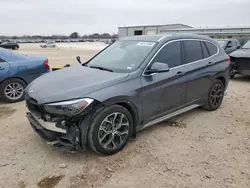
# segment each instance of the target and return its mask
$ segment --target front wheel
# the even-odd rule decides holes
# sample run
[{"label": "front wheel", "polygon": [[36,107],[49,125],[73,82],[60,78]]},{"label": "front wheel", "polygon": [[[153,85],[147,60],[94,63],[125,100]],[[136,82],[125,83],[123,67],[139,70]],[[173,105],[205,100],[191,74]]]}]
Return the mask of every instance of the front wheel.
[{"label": "front wheel", "polygon": [[225,87],[222,81],[221,81],[217,79],[215,80],[214,80],[209,91],[207,100],[203,108],[209,111],[213,111],[219,108],[222,102],[224,97]]},{"label": "front wheel", "polygon": [[98,109],[93,115],[91,119],[90,126],[88,134],[88,145],[96,152],[100,154],[107,155],[111,155],[121,150],[126,144],[132,133],[133,121],[131,115],[127,109],[121,106],[117,105],[107,107]]}]

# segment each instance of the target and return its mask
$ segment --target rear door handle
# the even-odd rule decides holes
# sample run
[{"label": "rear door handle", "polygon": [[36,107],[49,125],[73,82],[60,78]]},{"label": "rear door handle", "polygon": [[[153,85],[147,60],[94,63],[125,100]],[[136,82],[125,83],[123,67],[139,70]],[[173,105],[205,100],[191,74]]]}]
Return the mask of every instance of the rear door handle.
[{"label": "rear door handle", "polygon": [[212,62],[208,62],[209,65],[213,63]]},{"label": "rear door handle", "polygon": [[178,76],[184,75],[186,73],[183,71],[179,71],[175,74]]},{"label": "rear door handle", "polygon": [[4,70],[5,68],[4,67],[0,67],[0,70]]}]

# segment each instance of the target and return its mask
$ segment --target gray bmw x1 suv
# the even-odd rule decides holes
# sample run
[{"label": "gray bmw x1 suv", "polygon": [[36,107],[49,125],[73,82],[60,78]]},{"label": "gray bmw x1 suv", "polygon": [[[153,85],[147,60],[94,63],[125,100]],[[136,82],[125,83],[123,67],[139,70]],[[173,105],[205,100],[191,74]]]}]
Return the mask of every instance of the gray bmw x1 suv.
[{"label": "gray bmw x1 suv", "polygon": [[216,41],[206,36],[192,35],[173,35],[171,36],[142,36],[125,38],[117,41],[103,50],[87,62],[79,66],[75,66],[52,72],[40,77],[31,83],[26,89],[26,101],[29,111],[27,115],[31,125],[37,133],[51,144],[61,149],[72,151],[83,150],[88,146],[98,153],[106,155],[114,154],[123,148],[130,138],[136,136],[136,132],[159,122],[198,107],[202,107],[209,111],[216,110],[221,104],[229,79],[229,73],[230,59]]}]

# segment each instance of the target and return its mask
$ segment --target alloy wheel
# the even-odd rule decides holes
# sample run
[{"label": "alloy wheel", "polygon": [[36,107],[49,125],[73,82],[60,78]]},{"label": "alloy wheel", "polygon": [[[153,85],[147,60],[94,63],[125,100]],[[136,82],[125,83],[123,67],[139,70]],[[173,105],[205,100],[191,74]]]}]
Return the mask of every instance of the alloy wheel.
[{"label": "alloy wheel", "polygon": [[215,84],[213,88],[212,89],[210,97],[210,102],[213,107],[214,108],[215,108],[221,104],[223,97],[224,93],[223,90],[223,86],[220,84]]},{"label": "alloy wheel", "polygon": [[7,85],[4,90],[4,95],[8,98],[12,100],[16,100],[22,97],[24,93],[24,89],[22,85],[19,83],[11,83]]},{"label": "alloy wheel", "polygon": [[101,146],[106,149],[114,149],[118,148],[122,145],[123,145],[127,138],[129,133],[129,123],[128,119],[124,114],[119,112],[115,112],[107,116],[102,122],[99,129],[98,134],[98,140]]}]

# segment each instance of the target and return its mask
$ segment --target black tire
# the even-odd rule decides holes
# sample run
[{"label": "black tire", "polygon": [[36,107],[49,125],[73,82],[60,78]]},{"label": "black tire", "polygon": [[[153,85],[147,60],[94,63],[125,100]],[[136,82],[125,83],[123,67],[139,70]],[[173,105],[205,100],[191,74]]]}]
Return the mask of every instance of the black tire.
[{"label": "black tire", "polygon": [[[24,90],[27,85],[25,82],[20,79],[16,78],[10,78],[12,79],[5,80],[5,81],[1,83],[0,88],[0,96],[2,100],[9,103],[13,103],[18,102],[24,100],[25,96],[24,94]],[[5,93],[5,88],[10,84],[12,84],[15,83],[19,84],[23,91],[20,97],[16,98],[17,99],[12,99],[8,97]]]},{"label": "black tire", "polygon": [[[222,81],[221,81],[217,79],[215,80],[214,80],[208,93],[207,100],[204,106],[202,107],[206,110],[211,111],[217,110],[220,106],[222,102],[224,97],[225,87]],[[218,88],[218,93],[215,92],[216,88]]]},{"label": "black tire", "polygon": [[230,70],[230,77],[232,80],[235,76],[235,74],[236,74],[234,69],[232,67]]},{"label": "black tire", "polygon": [[[126,144],[131,136],[133,127],[133,122],[132,117],[129,111],[125,108],[119,105],[111,105],[113,106],[99,108],[93,115],[91,118],[90,125],[87,137],[88,137],[88,144],[91,149],[92,149],[96,152],[103,155],[111,155],[116,153],[122,149]],[[127,133],[128,134],[124,135],[123,142],[121,142],[122,137],[118,135],[119,134],[113,132],[108,134],[100,127],[104,125],[104,121],[110,117],[112,119],[112,114],[116,113],[121,114],[122,114],[126,117],[125,118],[128,123],[128,125],[126,125]],[[107,143],[111,140],[113,139],[113,141],[105,147],[102,144],[102,140],[100,144],[100,136],[102,130],[106,136],[102,136],[103,138],[105,137],[104,142],[107,137]],[[112,124],[110,126],[109,123],[106,123],[106,128],[104,128],[108,131],[107,126],[113,127]],[[115,143],[115,139],[119,140],[120,144]],[[116,148],[108,148],[108,146],[111,146]],[[119,118],[118,116],[114,116]],[[117,131],[118,133],[118,128]],[[111,131],[113,130],[108,130]]]}]

